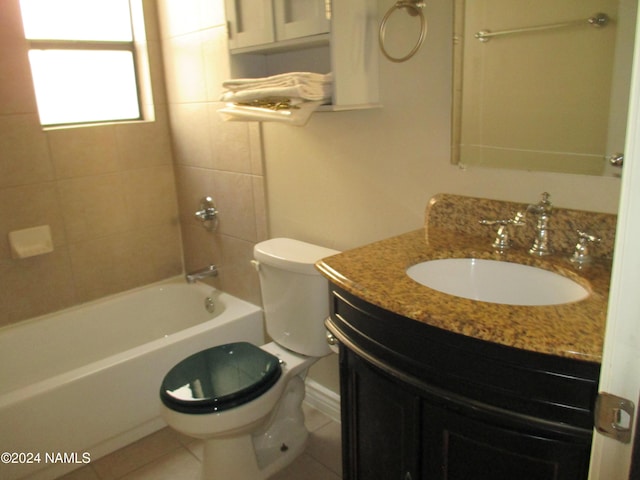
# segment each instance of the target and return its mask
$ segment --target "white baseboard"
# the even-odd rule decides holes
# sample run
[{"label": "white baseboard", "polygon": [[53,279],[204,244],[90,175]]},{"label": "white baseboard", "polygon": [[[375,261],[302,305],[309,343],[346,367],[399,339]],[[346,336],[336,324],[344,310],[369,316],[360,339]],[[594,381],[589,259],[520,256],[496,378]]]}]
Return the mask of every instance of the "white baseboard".
[{"label": "white baseboard", "polygon": [[306,379],[306,390],[305,403],[328,416],[334,421],[340,423],[340,396],[336,393],[315,381],[311,379]]}]

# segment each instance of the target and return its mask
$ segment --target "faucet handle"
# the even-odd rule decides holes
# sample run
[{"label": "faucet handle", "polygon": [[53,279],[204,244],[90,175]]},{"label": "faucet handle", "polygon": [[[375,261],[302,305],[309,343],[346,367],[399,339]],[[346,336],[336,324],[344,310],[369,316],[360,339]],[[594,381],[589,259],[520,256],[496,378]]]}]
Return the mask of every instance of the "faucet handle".
[{"label": "faucet handle", "polygon": [[522,226],[526,224],[521,220],[524,218],[524,214],[522,212],[518,211],[513,218],[507,219],[498,219],[492,220],[482,219],[478,222],[483,225],[499,225],[504,226],[509,225]]},{"label": "faucet handle", "polygon": [[482,219],[478,222],[482,225],[492,226],[495,225],[499,225],[496,238],[492,244],[492,246],[497,252],[502,253],[506,250],[509,249],[512,243],[509,237],[508,225],[522,226],[526,223],[522,221],[524,214],[519,211],[511,219],[498,219],[492,220]]},{"label": "faucet handle", "polygon": [[596,243],[601,241],[601,238],[600,238],[581,230],[577,230],[578,240],[573,253],[569,260],[576,265],[581,266],[590,262],[591,260],[588,250],[589,243]]},{"label": "faucet handle", "polygon": [[586,242],[596,242],[596,243],[601,241],[601,238],[595,236],[584,231],[578,229],[576,231],[578,235],[579,241]]}]

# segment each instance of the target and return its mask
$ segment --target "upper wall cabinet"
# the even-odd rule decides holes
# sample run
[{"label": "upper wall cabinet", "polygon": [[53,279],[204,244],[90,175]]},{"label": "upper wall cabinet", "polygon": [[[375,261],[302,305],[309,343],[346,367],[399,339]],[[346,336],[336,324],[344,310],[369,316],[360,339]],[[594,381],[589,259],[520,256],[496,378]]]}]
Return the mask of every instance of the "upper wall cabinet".
[{"label": "upper wall cabinet", "polygon": [[232,51],[241,48],[272,45],[276,42],[307,37],[314,35],[329,33],[330,29],[330,21],[327,14],[330,8],[323,0],[251,0],[225,0],[229,32],[229,46]]},{"label": "upper wall cabinet", "polygon": [[225,0],[226,15],[229,32],[229,46],[230,50],[241,48],[267,44],[275,41],[275,35],[273,27],[273,10],[271,0]]},{"label": "upper wall cabinet", "polygon": [[376,0],[352,0],[335,2],[331,0],[225,0],[225,4],[229,33],[229,48],[231,59],[231,74],[233,78],[258,78],[282,73],[304,71],[320,73],[333,73],[334,87],[331,105],[322,108],[332,110],[347,110],[378,106],[378,57],[377,44],[378,24]]},{"label": "upper wall cabinet", "polygon": [[285,40],[330,32],[330,2],[327,0],[274,0],[275,26],[277,40]]}]

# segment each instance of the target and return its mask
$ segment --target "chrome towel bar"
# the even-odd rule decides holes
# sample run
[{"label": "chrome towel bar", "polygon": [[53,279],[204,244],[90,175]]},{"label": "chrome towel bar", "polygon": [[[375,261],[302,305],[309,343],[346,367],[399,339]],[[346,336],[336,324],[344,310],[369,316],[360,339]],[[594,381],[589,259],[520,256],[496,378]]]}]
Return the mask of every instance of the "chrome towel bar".
[{"label": "chrome towel bar", "polygon": [[584,19],[559,23],[535,26],[492,32],[488,30],[480,31],[475,34],[475,38],[482,42],[488,42],[492,37],[499,36],[537,31],[554,29],[587,25],[592,27],[599,28],[606,26],[609,22],[609,16],[603,13],[598,13],[584,20]]}]

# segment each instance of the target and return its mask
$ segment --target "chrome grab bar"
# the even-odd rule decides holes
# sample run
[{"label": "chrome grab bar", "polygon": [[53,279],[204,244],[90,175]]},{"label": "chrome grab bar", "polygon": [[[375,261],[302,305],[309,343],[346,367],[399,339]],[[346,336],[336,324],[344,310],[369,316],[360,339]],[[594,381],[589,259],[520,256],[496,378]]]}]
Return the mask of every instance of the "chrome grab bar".
[{"label": "chrome grab bar", "polygon": [[598,13],[584,20],[580,20],[551,24],[534,26],[493,32],[488,30],[478,32],[473,36],[481,42],[488,42],[492,37],[506,35],[529,32],[553,29],[586,25],[598,28],[606,26],[609,22],[609,16],[603,13]]}]

